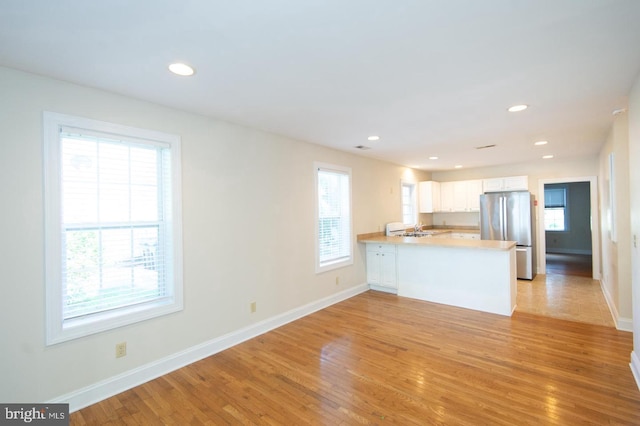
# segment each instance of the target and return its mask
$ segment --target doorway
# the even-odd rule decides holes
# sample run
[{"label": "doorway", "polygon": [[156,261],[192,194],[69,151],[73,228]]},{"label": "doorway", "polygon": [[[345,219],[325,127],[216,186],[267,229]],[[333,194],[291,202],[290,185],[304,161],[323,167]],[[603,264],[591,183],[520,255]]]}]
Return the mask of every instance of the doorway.
[{"label": "doorway", "polygon": [[[599,217],[597,205],[597,180],[596,176],[584,177],[553,179],[540,179],[537,200],[538,274],[563,274],[585,276],[600,280]],[[563,188],[581,188],[574,193],[571,189],[564,191],[565,199],[562,198],[563,191],[556,191],[549,200],[545,200],[545,189],[554,189],[558,190]],[[571,218],[575,212],[581,218],[576,222],[572,223]],[[545,209],[545,204],[550,206],[549,210]]]},{"label": "doorway", "polygon": [[545,253],[547,274],[556,274],[592,277],[593,273],[592,262],[592,237],[590,204],[590,181],[576,182],[550,183],[544,185],[544,196],[543,217],[546,247]]}]

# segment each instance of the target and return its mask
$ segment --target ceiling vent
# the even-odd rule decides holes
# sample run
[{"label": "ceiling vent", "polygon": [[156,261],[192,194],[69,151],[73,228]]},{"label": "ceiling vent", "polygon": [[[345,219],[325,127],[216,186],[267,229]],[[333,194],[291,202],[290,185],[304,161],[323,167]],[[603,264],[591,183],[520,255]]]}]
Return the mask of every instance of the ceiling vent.
[{"label": "ceiling vent", "polygon": [[363,145],[359,145],[354,147],[357,149],[362,150],[368,150],[372,148]]},{"label": "ceiling vent", "polygon": [[492,145],[488,145],[475,147],[475,149],[479,150],[491,148],[496,147],[496,144],[490,144]]}]

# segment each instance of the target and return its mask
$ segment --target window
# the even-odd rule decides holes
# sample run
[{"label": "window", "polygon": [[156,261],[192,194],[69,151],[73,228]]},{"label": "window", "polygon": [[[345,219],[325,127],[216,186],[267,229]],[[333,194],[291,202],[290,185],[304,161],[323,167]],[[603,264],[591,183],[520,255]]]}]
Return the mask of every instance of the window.
[{"label": "window", "polygon": [[351,169],[342,167],[315,163],[316,177],[316,187],[317,241],[316,272],[321,272],[345,266],[353,263],[353,256],[351,222]]},{"label": "window", "polygon": [[169,313],[182,309],[181,214],[180,209],[180,139],[176,136],[86,119],[45,112],[45,187],[47,344],[53,344]]},{"label": "window", "polygon": [[544,215],[545,231],[567,231],[566,216],[566,188],[562,187],[563,188],[545,188],[544,193],[545,204]]},{"label": "window", "polygon": [[402,182],[401,185],[402,203],[402,207],[403,223],[406,225],[415,225],[417,222],[417,216],[416,189],[416,183]]}]

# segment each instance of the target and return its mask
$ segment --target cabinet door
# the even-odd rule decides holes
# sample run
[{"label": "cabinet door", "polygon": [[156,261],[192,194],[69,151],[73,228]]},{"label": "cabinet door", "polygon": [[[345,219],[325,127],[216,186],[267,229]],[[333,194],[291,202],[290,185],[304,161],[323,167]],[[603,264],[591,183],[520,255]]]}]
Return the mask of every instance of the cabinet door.
[{"label": "cabinet door", "polygon": [[484,179],[483,182],[483,192],[498,192],[503,191],[503,179],[501,178],[494,178],[490,179]]},{"label": "cabinet door", "polygon": [[439,182],[431,181],[426,181],[422,182],[419,182],[419,209],[420,213],[431,213],[436,212],[440,210],[440,186]]},{"label": "cabinet door", "polygon": [[454,203],[454,182],[440,182],[440,205],[441,209],[440,211],[444,212],[448,212],[453,211]]},{"label": "cabinet door", "polygon": [[528,176],[516,176],[512,177],[508,177],[504,178],[504,189],[508,191],[523,190],[528,190]]},{"label": "cabinet door", "polygon": [[469,211],[480,211],[480,196],[483,191],[483,182],[480,180],[471,180],[467,182],[467,206]]},{"label": "cabinet door", "polygon": [[393,252],[387,251],[382,251],[380,254],[381,257],[380,262],[380,285],[392,288],[397,289],[396,264],[396,255],[394,250]]},{"label": "cabinet door", "polygon": [[458,212],[463,212],[468,210],[467,205],[467,181],[457,181],[453,183],[453,203],[452,210]]},{"label": "cabinet door", "polygon": [[366,260],[367,282],[369,284],[381,284],[381,260],[380,251],[377,246],[373,246],[367,245]]}]

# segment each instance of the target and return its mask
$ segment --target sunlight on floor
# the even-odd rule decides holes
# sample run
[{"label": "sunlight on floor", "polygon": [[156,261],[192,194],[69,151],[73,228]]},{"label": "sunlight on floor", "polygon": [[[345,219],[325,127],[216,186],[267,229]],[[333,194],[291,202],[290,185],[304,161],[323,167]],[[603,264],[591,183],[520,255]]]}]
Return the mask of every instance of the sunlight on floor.
[{"label": "sunlight on floor", "polygon": [[529,313],[575,321],[607,326],[616,327],[601,289],[599,281],[587,277],[553,274],[546,275],[537,275],[533,281],[518,280],[517,306],[516,311]]}]

